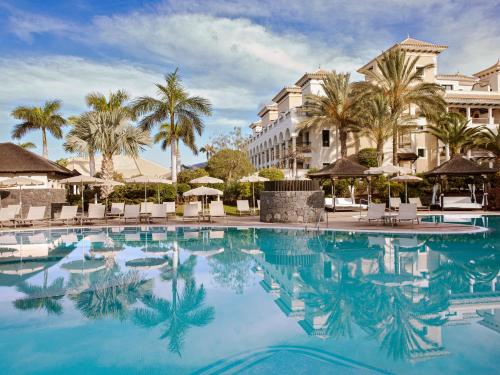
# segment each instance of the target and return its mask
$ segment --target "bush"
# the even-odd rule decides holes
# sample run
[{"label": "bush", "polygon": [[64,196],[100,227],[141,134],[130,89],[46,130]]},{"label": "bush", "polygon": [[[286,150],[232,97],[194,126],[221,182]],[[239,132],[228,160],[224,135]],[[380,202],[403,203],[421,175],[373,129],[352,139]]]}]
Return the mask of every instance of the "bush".
[{"label": "bush", "polygon": [[[127,185],[116,187],[112,193],[108,196],[108,201],[119,201],[131,204],[136,204],[144,201],[144,185],[138,184],[127,184]],[[175,201],[176,197],[176,189],[174,185],[163,185],[149,184],[146,188],[146,200],[157,203],[158,197],[158,189],[159,191],[161,201]]]},{"label": "bush", "polygon": [[377,153],[376,149],[372,148],[366,148],[360,150],[357,155],[359,164],[363,165],[367,167],[377,167],[378,165],[377,157]]},{"label": "bush", "polygon": [[177,178],[178,183],[183,183],[187,184],[190,181],[196,178],[202,177],[208,175],[208,173],[205,169],[199,168],[198,169],[190,170],[189,169],[179,172]]},{"label": "bush", "polygon": [[272,181],[277,181],[284,180],[285,177],[283,171],[278,168],[274,167],[269,167],[271,168],[266,168],[259,171],[259,176],[266,178],[267,178]]}]

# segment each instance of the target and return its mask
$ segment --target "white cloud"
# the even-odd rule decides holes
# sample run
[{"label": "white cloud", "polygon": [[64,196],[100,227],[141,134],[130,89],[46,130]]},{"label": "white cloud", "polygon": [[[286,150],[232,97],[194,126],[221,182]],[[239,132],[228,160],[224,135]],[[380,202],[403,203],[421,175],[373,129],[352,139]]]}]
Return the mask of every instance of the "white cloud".
[{"label": "white cloud", "polygon": [[8,25],[10,32],[16,35],[21,39],[27,42],[33,42],[33,34],[49,33],[60,33],[71,30],[73,28],[71,24],[56,18],[48,17],[36,14],[22,13],[17,13],[8,17]]}]

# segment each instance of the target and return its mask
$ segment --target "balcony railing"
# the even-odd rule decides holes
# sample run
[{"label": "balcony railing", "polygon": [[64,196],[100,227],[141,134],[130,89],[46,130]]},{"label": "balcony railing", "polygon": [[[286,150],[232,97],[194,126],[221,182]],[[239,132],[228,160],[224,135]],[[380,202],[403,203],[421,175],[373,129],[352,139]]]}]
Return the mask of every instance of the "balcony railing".
[{"label": "balcony railing", "polygon": [[306,153],[310,153],[311,151],[311,142],[299,142],[301,143],[297,143],[296,146],[298,152]]}]

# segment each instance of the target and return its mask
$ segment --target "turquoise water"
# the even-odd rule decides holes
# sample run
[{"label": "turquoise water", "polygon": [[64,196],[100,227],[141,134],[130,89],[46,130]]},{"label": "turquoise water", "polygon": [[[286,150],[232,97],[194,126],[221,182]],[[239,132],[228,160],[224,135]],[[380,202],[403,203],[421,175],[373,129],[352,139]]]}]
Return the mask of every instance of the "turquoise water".
[{"label": "turquoise water", "polygon": [[140,227],[74,229],[0,234],[0,354],[1,374],[222,374],[226,373],[265,374],[397,373],[418,374],[458,373],[497,374],[500,354],[500,267],[499,237],[500,217],[459,219],[458,221],[488,226],[490,230],[485,233],[453,236],[360,234],[344,232],[307,233],[299,230]]}]

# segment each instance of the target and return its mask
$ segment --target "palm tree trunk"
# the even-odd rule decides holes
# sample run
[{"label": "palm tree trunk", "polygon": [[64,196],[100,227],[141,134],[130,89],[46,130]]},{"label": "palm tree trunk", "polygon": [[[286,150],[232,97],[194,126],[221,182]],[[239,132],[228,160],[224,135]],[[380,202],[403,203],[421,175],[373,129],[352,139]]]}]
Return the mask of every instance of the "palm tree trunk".
[{"label": "palm tree trunk", "polygon": [[[112,180],[114,172],[114,166],[112,156],[108,155],[103,155],[102,164],[101,166],[102,178],[106,180]],[[112,192],[113,188],[112,186],[108,185],[103,185],[101,189],[101,197],[104,198],[108,197],[111,192]]]},{"label": "palm tree trunk", "polygon": [[177,172],[178,174],[181,170],[181,156],[179,144],[179,140],[178,139],[174,142],[176,142],[177,160],[177,165],[176,163],[177,168]]},{"label": "palm tree trunk", "polygon": [[393,156],[392,161],[393,165],[397,165],[398,159],[397,161],[398,142],[398,130],[397,121],[394,121],[393,128],[393,136],[392,145],[393,151],[392,149]]},{"label": "palm tree trunk", "polygon": [[42,129],[42,135],[43,153],[43,157],[47,159],[48,159],[48,151],[47,138],[46,131],[43,127]]},{"label": "palm tree trunk", "polygon": [[171,147],[171,178],[173,183],[176,183],[177,181],[177,160],[176,141],[174,140],[172,140]]},{"label": "palm tree trunk", "polygon": [[89,151],[89,170],[90,176],[94,176],[96,173],[95,158],[95,154],[93,151]]},{"label": "palm tree trunk", "polygon": [[377,162],[378,166],[381,166],[383,163],[384,156],[383,149],[384,144],[383,141],[378,143],[376,148],[377,158]]},{"label": "palm tree trunk", "polygon": [[341,157],[343,158],[347,157],[347,138],[348,134],[343,128],[339,129],[339,134]]}]

